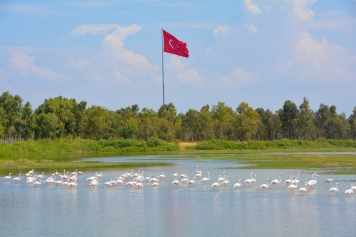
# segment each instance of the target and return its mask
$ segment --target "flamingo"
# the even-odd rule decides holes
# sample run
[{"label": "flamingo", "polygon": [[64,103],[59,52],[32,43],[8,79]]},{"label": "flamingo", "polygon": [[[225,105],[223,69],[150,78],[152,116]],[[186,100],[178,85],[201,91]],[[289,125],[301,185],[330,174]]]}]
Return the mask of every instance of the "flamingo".
[{"label": "flamingo", "polygon": [[234,185],[234,189],[239,188],[243,183],[242,184],[242,179],[240,178],[238,183],[235,183]]},{"label": "flamingo", "polygon": [[107,186],[112,186],[113,185],[111,181],[112,181],[111,179],[110,181],[104,182],[104,184],[107,188]]},{"label": "flamingo", "polygon": [[47,178],[47,180],[43,183],[46,184],[51,184],[55,182],[53,178],[54,176],[53,174],[51,177]]},{"label": "flamingo", "polygon": [[11,179],[11,174],[13,173],[9,173],[9,175],[4,177],[3,180],[4,181],[12,180]]},{"label": "flamingo", "polygon": [[210,180],[210,172],[208,172],[208,177],[206,177],[202,179],[201,178],[201,182],[205,183]]},{"label": "flamingo", "polygon": [[12,180],[17,182],[21,180],[21,173],[19,173],[19,176],[14,178],[14,179]]},{"label": "flamingo", "polygon": [[347,193],[349,197],[351,193],[352,195],[354,193],[352,189],[347,189],[345,192],[346,195]]},{"label": "flamingo", "polygon": [[183,183],[187,183],[189,180],[189,175],[187,174],[186,178],[181,179],[180,183],[181,181],[181,186]]},{"label": "flamingo", "polygon": [[288,185],[293,183],[294,179],[294,178],[291,174],[290,179],[285,180],[284,184],[285,183],[288,187]]},{"label": "flamingo", "polygon": [[152,185],[150,186],[154,187],[158,187],[159,185],[159,181],[157,182],[152,183]]},{"label": "flamingo", "polygon": [[37,186],[41,184],[41,179],[40,179],[37,181],[33,182],[33,187],[39,187]]},{"label": "flamingo", "polygon": [[338,195],[335,193],[339,191],[339,184],[337,181],[336,186],[336,187],[331,188],[330,191],[332,194],[332,195],[336,194],[334,195]]},{"label": "flamingo", "polygon": [[258,188],[263,188],[264,189],[269,188],[270,180],[269,178],[267,181],[267,184],[263,184]]},{"label": "flamingo", "polygon": [[123,180],[118,178],[116,181],[116,185],[117,183],[120,187],[123,183]]},{"label": "flamingo", "polygon": [[226,186],[226,185],[230,183],[230,177],[229,175],[226,181],[225,179],[222,183],[222,186],[223,184],[225,188]]},{"label": "flamingo", "polygon": [[165,173],[160,175],[158,177],[159,180],[163,180],[161,179],[165,178],[166,171],[162,172]]},{"label": "flamingo", "polygon": [[178,177],[183,178],[187,178],[188,174],[189,175],[188,171],[186,171],[185,174],[182,174]]},{"label": "flamingo", "polygon": [[292,184],[288,186],[288,190],[289,188],[292,192],[293,194],[293,190],[296,189],[297,189],[297,184]]},{"label": "flamingo", "polygon": [[44,173],[43,171],[41,175],[37,175],[37,178],[42,179],[44,178]]},{"label": "flamingo", "polygon": [[298,177],[297,175],[296,179],[293,180],[292,184],[298,184],[300,181],[300,174],[302,173],[298,172]]},{"label": "flamingo", "polygon": [[[134,186],[138,188],[139,190],[141,186],[142,187],[143,187],[143,183],[139,182],[137,182]],[[157,182],[159,181],[155,182],[153,183],[159,183]],[[153,184],[152,183],[152,185],[153,185]]]},{"label": "flamingo", "polygon": [[152,177],[149,181],[152,183],[159,181],[158,180],[158,172],[156,175],[156,178]]},{"label": "flamingo", "polygon": [[187,182],[188,184],[189,189],[192,185],[196,183],[196,179],[194,176],[193,180],[190,180]]},{"label": "flamingo", "polygon": [[202,179],[201,178],[202,174],[198,173],[195,175],[195,178],[198,180]]},{"label": "flamingo", "polygon": [[352,192],[353,191],[356,191],[356,187],[352,182],[351,187]]},{"label": "flamingo", "polygon": [[68,184],[68,188],[73,188],[77,186],[77,182],[75,181],[70,182]]},{"label": "flamingo", "polygon": [[173,183],[174,184],[176,185],[176,189],[178,184],[181,185],[180,181],[179,180],[175,180],[171,182],[170,183],[171,188]]},{"label": "flamingo", "polygon": [[[256,181],[256,177],[257,175],[253,173],[251,173],[251,180],[250,178],[251,182],[251,183],[255,183]],[[255,178],[253,178],[254,175]]]},{"label": "flamingo", "polygon": [[196,170],[196,174],[198,174],[202,175],[204,173],[202,171],[198,171],[197,169],[197,165],[195,165]]},{"label": "flamingo", "polygon": [[223,182],[226,178],[226,173],[224,170],[223,173],[224,177],[223,178],[220,174],[218,180],[219,183]]},{"label": "flamingo", "polygon": [[302,187],[298,190],[301,192],[306,192],[308,190],[307,187],[308,185],[306,181],[305,183],[305,187]]},{"label": "flamingo", "polygon": [[316,177],[317,179],[317,175],[318,176],[316,172],[313,174],[312,175],[312,180],[308,181],[308,183],[307,183],[310,188],[314,188],[313,187],[317,182]]},{"label": "flamingo", "polygon": [[282,174],[280,172],[279,175],[279,180],[277,179],[272,180],[271,184],[272,184],[270,188],[272,188],[275,184],[277,189],[278,189],[278,184],[281,183],[281,178]]},{"label": "flamingo", "polygon": [[329,179],[326,179],[323,183],[324,186],[324,183],[328,183],[330,186],[330,183],[335,179],[333,177],[334,173],[332,173],[331,176],[333,178]]},{"label": "flamingo", "polygon": [[216,187],[216,190],[219,185],[220,187],[220,183],[218,182],[214,182],[216,183],[213,183],[211,187],[213,188],[212,190],[213,192]]},{"label": "flamingo", "polygon": [[[98,177],[97,177],[91,181],[88,185],[89,186],[98,186]],[[66,182],[64,182],[63,185],[66,185],[64,183]]]}]

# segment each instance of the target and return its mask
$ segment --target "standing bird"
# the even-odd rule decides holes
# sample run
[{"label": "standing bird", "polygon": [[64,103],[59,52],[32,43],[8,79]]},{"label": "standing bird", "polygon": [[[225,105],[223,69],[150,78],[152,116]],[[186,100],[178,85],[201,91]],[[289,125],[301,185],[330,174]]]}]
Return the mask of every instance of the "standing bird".
[{"label": "standing bird", "polygon": [[293,190],[296,189],[297,189],[297,184],[292,184],[288,186],[288,190],[289,188],[292,192],[293,194]]},{"label": "standing bird", "polygon": [[188,184],[189,189],[192,185],[196,183],[196,178],[193,178],[193,180],[190,180],[187,182]]},{"label": "standing bird", "polygon": [[263,184],[258,188],[263,188],[264,189],[268,188],[270,183],[270,179],[268,179],[267,182],[267,184]]},{"label": "standing bird", "polygon": [[307,185],[308,187],[307,182],[305,182],[305,187],[302,187],[298,190],[301,192],[306,192],[308,190],[307,187]]},{"label": "standing bird", "polygon": [[339,191],[339,184],[337,181],[336,186],[336,187],[331,188],[330,191],[332,194],[332,195],[336,194],[334,195],[338,195],[335,193]]},{"label": "standing bird", "polygon": [[176,185],[176,189],[178,184],[181,185],[180,181],[179,180],[175,180],[171,182],[170,183],[171,188],[173,183],[174,184]]},{"label": "standing bird", "polygon": [[196,170],[196,174],[198,174],[202,175],[204,173],[201,171],[197,170],[197,165],[195,165]]},{"label": "standing bird", "polygon": [[278,184],[281,183],[281,178],[282,174],[280,172],[279,175],[279,180],[277,179],[272,180],[271,184],[272,184],[270,188],[272,188],[275,184],[277,189],[278,189]]},{"label": "standing bird", "polygon": [[11,180],[11,174],[13,173],[9,173],[9,175],[4,177],[3,180],[4,181]]},{"label": "standing bird", "polygon": [[356,191],[356,187],[352,182],[351,187],[352,192],[353,191]]},{"label": "standing bird", "polygon": [[331,176],[333,177],[330,179],[326,179],[323,183],[324,186],[324,183],[328,183],[330,186],[330,183],[334,180],[333,176],[334,174],[333,172]]},{"label": "standing bird", "polygon": [[234,185],[234,189],[239,188],[243,183],[242,184],[242,179],[240,178],[238,183],[235,183]]},{"label": "standing bird", "polygon": [[226,181],[225,179],[222,183],[222,186],[223,184],[225,188],[226,186],[226,185],[230,183],[230,177],[229,175]]},{"label": "standing bird", "polygon": [[348,196],[351,196],[349,195],[354,193],[352,189],[349,189],[345,191],[345,194],[348,194]]},{"label": "standing bird", "polygon": [[210,172],[208,172],[208,177],[203,178],[201,181],[201,182],[205,184],[206,182],[210,180]]},{"label": "standing bird", "polygon": [[12,180],[17,182],[21,180],[21,173],[19,173],[19,176],[14,178],[14,179]]},{"label": "standing bird", "polygon": [[220,183],[218,182],[214,182],[216,183],[213,183],[211,187],[213,188],[212,190],[213,192],[216,187],[216,190],[219,185],[220,187]]}]

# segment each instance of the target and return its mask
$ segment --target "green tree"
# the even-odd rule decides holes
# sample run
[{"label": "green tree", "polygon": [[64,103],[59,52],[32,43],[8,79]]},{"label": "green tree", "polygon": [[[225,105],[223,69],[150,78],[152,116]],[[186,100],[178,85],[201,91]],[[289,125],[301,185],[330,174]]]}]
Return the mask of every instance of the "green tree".
[{"label": "green tree", "polygon": [[257,132],[259,123],[260,123],[260,117],[258,113],[250,107],[249,107],[247,103],[243,102],[236,108],[237,115],[235,116],[234,127],[234,131],[235,137],[239,140],[250,140],[254,137]]},{"label": "green tree", "polygon": [[206,105],[201,108],[200,112],[197,117],[198,124],[198,128],[199,130],[203,140],[212,139],[214,136],[214,124],[213,115],[210,111],[209,109],[209,105]]},{"label": "green tree", "polygon": [[231,132],[232,128],[231,124],[232,124],[234,117],[234,113],[231,107],[225,106],[225,103],[219,101],[217,105],[213,105],[212,110],[213,117],[215,126],[215,131],[217,135],[220,139],[226,138],[227,140],[229,137],[229,132]]},{"label": "green tree", "polygon": [[289,100],[286,100],[284,104],[282,110],[280,110],[280,114],[279,114],[281,122],[282,122],[282,129],[285,137],[292,139],[294,138],[296,127],[296,120],[299,116],[299,112],[297,107],[294,103]]},{"label": "green tree", "polygon": [[16,131],[14,128],[15,122],[19,119],[21,115],[22,101],[21,97],[18,95],[12,96],[8,91],[3,93],[0,97],[0,108],[2,111],[0,115],[1,115],[1,119],[3,128],[3,137],[6,137],[11,134],[16,136]]},{"label": "green tree", "polygon": [[300,110],[299,116],[297,122],[297,133],[299,137],[299,139],[306,139],[315,140],[316,138],[315,116],[313,111],[310,109],[309,102],[305,96],[302,103],[299,107],[299,112]]},{"label": "green tree", "polygon": [[325,127],[326,122],[328,121],[331,115],[329,107],[327,105],[321,104],[319,107],[318,112],[317,110],[315,114],[316,120],[316,125],[318,129],[318,137],[324,137]]},{"label": "green tree", "polygon": [[182,128],[185,134],[185,136],[186,140],[191,141],[197,140],[198,127],[197,124],[198,111],[197,111],[193,109],[189,109],[183,117],[182,115]]},{"label": "green tree", "polygon": [[351,132],[350,130],[351,135],[350,135],[352,139],[356,140],[356,107],[354,107],[353,112],[349,117],[348,119],[350,126],[350,128]]}]

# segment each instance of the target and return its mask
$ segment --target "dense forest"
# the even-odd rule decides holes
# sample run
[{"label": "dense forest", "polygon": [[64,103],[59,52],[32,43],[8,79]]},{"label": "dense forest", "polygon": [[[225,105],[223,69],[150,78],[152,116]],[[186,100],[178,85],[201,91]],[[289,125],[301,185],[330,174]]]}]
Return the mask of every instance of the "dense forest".
[{"label": "dense forest", "polygon": [[75,99],[68,99],[61,96],[45,100],[39,107],[34,110],[29,102],[24,103],[19,95],[12,95],[8,92],[4,92],[0,97],[0,137],[5,138],[31,138],[35,139],[48,138],[78,137],[89,139],[107,139],[128,138],[146,141],[150,138],[155,137],[168,141],[204,141],[214,139],[237,141],[293,139],[304,140],[315,140],[319,138],[334,139],[356,139],[356,106],[348,118],[344,113],[338,114],[335,105],[330,106],[322,104],[316,112],[310,108],[308,99],[304,97],[302,102],[298,107],[294,102],[287,100],[280,110],[274,112],[260,108],[254,109],[244,102],[240,103],[235,109],[220,102],[213,106],[205,105],[200,110],[190,109],[185,113],[177,113],[176,107],[172,103],[161,106],[157,111],[146,108],[140,109],[137,104],[113,111],[100,106],[87,107],[87,102],[83,101],[78,103]]}]

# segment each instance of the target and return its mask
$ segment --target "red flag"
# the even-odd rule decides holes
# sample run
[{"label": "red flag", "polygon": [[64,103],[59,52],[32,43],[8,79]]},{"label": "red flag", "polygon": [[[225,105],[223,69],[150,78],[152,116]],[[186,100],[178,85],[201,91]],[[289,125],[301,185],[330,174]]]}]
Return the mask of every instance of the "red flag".
[{"label": "red flag", "polygon": [[164,30],[163,29],[164,48],[164,52],[174,54],[188,58],[189,56],[189,51],[187,47],[187,44],[179,40],[175,37]]}]

